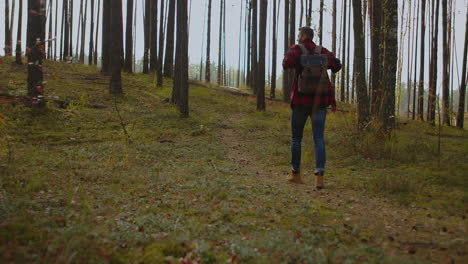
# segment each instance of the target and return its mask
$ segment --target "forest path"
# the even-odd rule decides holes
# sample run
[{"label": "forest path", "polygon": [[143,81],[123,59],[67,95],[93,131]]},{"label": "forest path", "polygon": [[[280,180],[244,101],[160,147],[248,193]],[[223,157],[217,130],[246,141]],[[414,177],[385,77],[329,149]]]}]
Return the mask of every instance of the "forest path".
[{"label": "forest path", "polygon": [[238,167],[253,172],[258,176],[247,180],[255,184],[268,185],[290,194],[291,199],[311,200],[316,201],[337,213],[341,218],[327,219],[325,227],[343,227],[350,232],[357,232],[363,243],[383,248],[387,256],[393,256],[414,258],[419,261],[441,263],[465,263],[468,259],[466,246],[466,227],[455,223],[451,217],[443,216],[433,216],[429,213],[427,208],[420,208],[398,205],[382,196],[370,196],[358,191],[347,188],[340,182],[339,175],[333,175],[333,166],[328,168],[329,173],[325,178],[325,188],[317,192],[314,187],[314,180],[312,172],[307,172],[303,177],[305,184],[291,184],[286,181],[286,176],[283,172],[273,171],[265,164],[259,164],[256,151],[252,146],[256,143],[256,139],[252,137],[247,139],[239,137],[245,132],[236,124],[241,116],[241,112],[226,118],[223,122],[223,128],[220,133],[226,150],[226,157]]}]

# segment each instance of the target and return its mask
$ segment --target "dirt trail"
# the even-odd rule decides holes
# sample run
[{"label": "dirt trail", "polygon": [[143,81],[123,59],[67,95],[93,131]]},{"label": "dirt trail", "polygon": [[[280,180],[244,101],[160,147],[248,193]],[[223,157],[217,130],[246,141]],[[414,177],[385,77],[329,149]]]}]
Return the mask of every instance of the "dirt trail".
[{"label": "dirt trail", "polygon": [[224,128],[220,131],[227,150],[227,158],[235,164],[249,171],[255,171],[258,177],[250,179],[256,183],[273,185],[277,188],[285,189],[300,198],[317,200],[326,204],[331,208],[343,215],[343,219],[335,220],[330,220],[330,225],[340,225],[350,229],[357,228],[363,232],[368,232],[375,235],[361,241],[384,248],[388,256],[403,256],[414,257],[424,262],[439,263],[468,263],[468,251],[466,247],[466,226],[453,224],[454,216],[432,216],[427,209],[401,206],[382,197],[371,197],[346,188],[340,184],[338,177],[333,175],[333,168],[328,167],[330,174],[325,179],[326,188],[320,191],[315,191],[312,172],[304,177],[305,184],[300,185],[287,183],[286,176],[283,172],[274,172],[262,165],[255,163],[255,155],[247,142],[240,137],[241,131],[231,125],[236,122],[237,116],[232,116],[224,121]]}]

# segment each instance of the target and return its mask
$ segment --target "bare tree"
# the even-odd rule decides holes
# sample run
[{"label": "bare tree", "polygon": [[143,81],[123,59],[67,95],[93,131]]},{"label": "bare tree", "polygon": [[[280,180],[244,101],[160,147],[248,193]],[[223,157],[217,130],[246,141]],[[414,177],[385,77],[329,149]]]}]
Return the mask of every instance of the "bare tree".
[{"label": "bare tree", "polygon": [[103,4],[102,25],[102,65],[101,72],[106,75],[110,73],[110,58],[109,51],[111,47],[111,27],[110,23],[111,18],[110,11],[111,5],[111,0],[103,0]]},{"label": "bare tree", "polygon": [[414,67],[413,88],[413,92],[412,113],[412,119],[415,120],[416,116],[416,102],[417,94],[416,96],[417,90],[416,92],[417,86],[417,67],[418,63],[416,63],[418,60],[418,44],[419,26],[418,19],[419,21],[420,9],[420,1],[422,0],[418,0],[417,6],[417,10],[415,10],[415,14],[418,15],[415,17],[416,27],[416,36],[414,40],[414,52],[415,56],[414,63]]},{"label": "bare tree", "polygon": [[319,31],[320,45],[322,45],[323,39],[323,18],[324,4],[324,0],[320,0],[320,8],[319,13],[320,11],[319,26]]},{"label": "bare tree", "polygon": [[89,38],[90,38],[89,42],[88,55],[88,64],[91,65],[93,64],[94,48],[94,14],[95,4],[95,0],[91,0],[90,2],[91,6],[90,13],[91,18],[90,29],[90,33]]},{"label": "bare tree", "polygon": [[112,4],[110,6],[110,27],[112,30],[112,34],[110,34],[110,39],[111,43],[110,47],[111,51],[110,58],[111,63],[110,64],[111,69],[110,88],[109,90],[111,94],[119,94],[123,93],[121,77],[122,59],[123,36],[122,5],[122,0],[112,0]]},{"label": "bare tree", "polygon": [[266,106],[265,103],[265,69],[266,39],[266,30],[268,6],[268,0],[260,0],[260,19],[259,42],[259,58],[258,65],[257,88],[257,111],[265,111]]},{"label": "bare tree", "polygon": [[98,48],[98,44],[99,28],[100,16],[101,0],[99,0],[98,3],[97,19],[96,34],[95,39],[96,39],[95,43],[93,63],[95,65],[97,65],[98,57],[97,59],[98,51],[97,53]]},{"label": "bare tree", "polygon": [[[337,39],[336,24],[337,7],[337,3],[336,0],[333,0],[332,19],[332,51],[336,56],[336,37]],[[335,73],[332,73],[331,76],[333,86],[335,86],[336,81],[336,77]],[[365,74],[364,75],[365,77]]]},{"label": "bare tree", "polygon": [[151,72],[155,72],[157,67],[157,61],[158,57],[157,46],[157,7],[158,1],[156,0],[152,0],[151,3],[150,27],[150,36],[149,34],[150,40],[150,70]]},{"label": "bare tree", "polygon": [[219,19],[220,17],[219,30],[218,49],[218,64],[217,83],[218,85],[222,85],[223,72],[222,63],[222,38],[223,22],[223,17],[224,13],[223,13],[225,2],[226,1],[222,0],[220,2],[220,12]]},{"label": "bare tree", "polygon": [[211,77],[210,70],[211,72],[210,65],[210,56],[211,36],[211,18],[212,4],[212,0],[208,0],[208,22],[207,37],[207,41],[206,60],[205,81],[205,82],[209,83],[211,81]]},{"label": "bare tree", "polygon": [[151,25],[150,27],[151,19],[151,1],[153,0],[145,0],[144,25],[144,46],[143,67],[143,73],[147,74],[148,72],[149,74],[149,67],[148,69],[149,63],[149,58],[150,38],[150,31]]},{"label": "bare tree", "polygon": [[437,96],[436,92],[437,78],[438,46],[438,32],[439,16],[439,12],[440,0],[436,0],[433,6],[433,14],[432,16],[434,21],[432,25],[433,29],[432,40],[431,55],[429,67],[430,67],[429,78],[429,90],[428,94],[427,115],[427,121],[431,123],[435,123],[436,104],[436,100]]},{"label": "bare tree", "polygon": [[12,56],[12,43],[11,36],[10,17],[9,4],[9,0],[6,0],[5,3],[5,39],[4,37],[5,43],[5,56]]},{"label": "bare tree", "polygon": [[277,20],[279,13],[277,15],[277,0],[273,0],[273,17],[272,40],[273,44],[272,51],[272,64],[271,85],[270,97],[275,99],[276,93],[276,80],[277,76],[276,73],[277,67],[276,69],[277,59],[277,28],[278,28],[277,24]]},{"label": "bare tree", "polygon": [[253,88],[253,93],[256,94],[257,92],[256,87],[257,89],[257,74],[258,60],[257,56],[258,52],[258,19],[258,10],[257,1],[259,0],[252,0],[252,50],[251,63],[252,67],[251,80],[251,85]]},{"label": "bare tree", "polygon": [[345,78],[346,76],[345,71],[349,71],[348,70],[346,66],[346,39],[347,17],[347,4],[346,0],[344,0],[343,10],[344,15],[343,18],[342,39],[342,52],[343,64],[344,68],[341,74],[340,101],[344,102],[345,100],[345,88],[346,90]]}]

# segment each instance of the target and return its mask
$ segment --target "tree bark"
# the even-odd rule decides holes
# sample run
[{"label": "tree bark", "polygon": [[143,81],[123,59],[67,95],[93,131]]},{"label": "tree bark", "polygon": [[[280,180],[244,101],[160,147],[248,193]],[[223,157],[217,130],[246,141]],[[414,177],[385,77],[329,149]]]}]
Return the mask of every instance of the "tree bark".
[{"label": "tree bark", "polygon": [[62,60],[66,61],[68,56],[70,56],[69,49],[70,44],[69,46],[70,39],[69,34],[70,36],[70,29],[69,16],[68,14],[69,10],[68,3],[69,5],[69,0],[63,0],[63,8],[64,16],[63,14],[64,26],[64,31],[63,49]]},{"label": "tree bark", "polygon": [[322,45],[323,41],[323,18],[324,4],[324,0],[320,0],[320,8],[319,29],[320,46]]},{"label": "tree bark", "polygon": [[94,59],[93,64],[96,65],[97,65],[98,59],[98,51],[97,53],[98,48],[98,44],[99,28],[100,17],[101,11],[100,13],[101,4],[101,0],[98,1],[97,19],[96,31],[95,42],[94,54],[93,59]]},{"label": "tree bark", "polygon": [[111,43],[110,47],[111,51],[110,58],[111,75],[110,82],[110,88],[109,90],[110,94],[123,94],[121,76],[122,60],[121,55],[122,57],[123,35],[122,6],[122,0],[112,0],[112,4],[110,4],[110,8],[109,12],[110,18],[110,27],[112,30],[112,34],[110,34],[110,39]]},{"label": "tree bark", "polygon": [[251,80],[251,73],[252,75],[251,66],[251,50],[252,52],[251,45],[252,41],[251,40],[252,36],[251,32],[252,26],[251,20],[252,22],[252,4],[251,0],[245,0],[248,1],[248,19],[247,23],[248,27],[247,32],[247,72],[246,77],[247,81],[246,82],[247,86],[251,86],[252,85]]},{"label": "tree bark", "polygon": [[463,56],[462,69],[462,76],[461,83],[459,91],[459,102],[457,120],[457,127],[461,129],[465,128],[464,127],[464,120],[465,104],[466,88],[468,75],[467,71],[467,67],[468,45],[468,10],[467,8],[467,13],[465,31],[465,40]]},{"label": "tree bark", "polygon": [[85,46],[86,30],[87,12],[88,0],[86,0],[84,8],[84,18],[82,21],[81,32],[81,38],[80,57],[80,63],[83,63],[84,65],[85,57]]},{"label": "tree bark", "polygon": [[[236,86],[239,87],[240,87],[241,83],[240,84],[241,67],[241,63],[242,45],[242,23],[244,14],[243,13],[243,5],[244,1],[242,0],[241,1],[241,12],[239,30],[239,36],[238,34],[239,40],[239,46],[238,65],[237,79]],[[273,0],[275,1],[277,0]]]},{"label": "tree bark", "polygon": [[[343,10],[344,15],[343,18],[342,39],[342,50],[343,56],[342,54],[343,62],[343,67],[341,75],[340,96],[340,101],[345,102],[345,95],[346,85],[345,81],[346,73],[344,73],[348,70],[346,66],[346,38],[347,18],[347,1],[345,0],[342,2],[344,3],[343,7],[344,11]],[[347,78],[346,81],[347,83]]]},{"label": "tree bark", "polygon": [[397,70],[398,50],[398,2],[393,0],[383,0],[383,9],[385,13],[384,20],[384,26],[385,30],[384,37],[384,58],[385,72],[382,77],[384,78],[384,96],[382,116],[383,128],[388,133],[395,125],[395,90]]},{"label": "tree bark", "polygon": [[222,76],[223,71],[222,66],[222,39],[223,19],[223,10],[225,2],[224,0],[221,0],[220,5],[220,10],[219,19],[220,17],[219,30],[218,49],[218,63],[217,79],[217,83],[218,85],[222,85],[222,81],[223,75]]},{"label": "tree bark", "polygon": [[[173,103],[177,105],[182,117],[189,117],[189,94],[188,90],[189,86],[188,81],[188,32],[187,23],[188,19],[187,12],[187,0],[177,0],[177,32],[176,55],[175,67],[178,77],[174,79],[173,98]],[[174,97],[174,93],[176,93],[177,97]]]},{"label": "tree bark", "polygon": [[125,56],[124,71],[127,72],[131,73],[133,71],[132,67],[133,57],[133,8],[134,4],[133,0],[127,0],[127,8],[126,13],[127,11],[126,22],[126,35]]},{"label": "tree bark", "polygon": [[175,11],[175,7],[176,1],[169,1],[169,9],[167,25],[167,26],[166,49],[164,67],[164,77],[170,78],[173,76],[174,58],[174,39]]},{"label": "tree bark", "polygon": [[[337,0],[333,0],[332,19],[332,51],[336,56],[336,39],[337,37],[336,26],[337,4]],[[335,87],[336,81],[336,77],[335,73],[332,73],[331,76],[331,81],[333,86]],[[365,74],[364,75],[365,77]]]},{"label": "tree bark", "polygon": [[358,123],[358,127],[361,131],[366,125],[369,120],[369,102],[367,94],[367,90],[365,76],[365,40],[363,32],[363,28],[361,10],[361,0],[353,0],[353,17],[354,39],[354,45],[355,49],[354,58],[354,70],[356,83],[357,101]]},{"label": "tree bark", "polygon": [[46,103],[43,95],[44,91],[42,66],[44,58],[44,39],[42,39],[44,27],[42,26],[45,15],[42,11],[45,10],[45,2],[40,2],[33,0],[28,0],[28,15],[27,36],[28,76],[27,74],[28,95],[31,99],[31,105],[34,107],[45,107]]},{"label": "tree bark", "polygon": [[164,0],[161,0],[160,7],[160,19],[159,24],[160,22],[159,29],[159,48],[158,52],[157,71],[157,87],[162,87],[163,85],[163,71],[162,73],[163,65],[163,59],[164,53],[163,55],[164,47]]},{"label": "tree bark", "polygon": [[424,76],[425,48],[425,33],[426,25],[425,18],[426,4],[426,0],[421,0],[421,43],[420,50],[421,54],[420,59],[420,72],[418,90],[418,105],[417,116],[418,120],[424,120],[423,113],[424,115]]},{"label": "tree bark", "polygon": [[73,0],[70,0],[69,11],[69,18],[70,22],[69,27],[70,25],[69,45],[70,45],[69,50],[69,54],[72,60],[73,58],[73,40],[72,42],[73,34],[73,11],[74,13],[73,8],[74,10]]},{"label": "tree bark", "polygon": [[382,70],[381,61],[382,47],[381,49],[382,41],[382,4],[381,0],[372,0],[370,1],[372,13],[371,14],[371,70],[372,80],[371,85],[372,95],[371,93],[372,99],[371,111],[375,118],[379,116],[382,103],[383,92],[381,80],[381,74]]},{"label": "tree bark", "polygon": [[21,47],[22,37],[22,24],[23,4],[23,0],[21,0],[19,3],[19,8],[18,23],[17,34],[16,53],[16,58],[15,62],[20,65],[22,64],[22,51]]}]

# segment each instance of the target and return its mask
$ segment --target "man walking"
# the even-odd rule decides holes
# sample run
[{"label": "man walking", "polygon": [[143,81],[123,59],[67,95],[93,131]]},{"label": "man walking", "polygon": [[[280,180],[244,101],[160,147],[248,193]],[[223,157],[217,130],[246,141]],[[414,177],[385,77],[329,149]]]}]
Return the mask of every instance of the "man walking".
[{"label": "man walking", "polygon": [[[283,69],[295,69],[295,74],[290,95],[292,112],[291,121],[292,137],[291,148],[292,158],[291,162],[292,168],[292,172],[288,177],[288,181],[294,183],[302,183],[300,170],[301,160],[301,145],[304,127],[308,117],[310,116],[312,123],[315,148],[316,166],[314,171],[316,188],[321,189],[324,187],[323,178],[325,172],[326,154],[325,149],[324,134],[326,115],[328,106],[332,105],[332,112],[336,112],[335,90],[328,77],[327,69],[331,69],[335,73],[341,70],[341,62],[334,55],[326,49],[316,45],[312,40],[314,36],[313,30],[309,27],[303,27],[299,29],[298,42],[300,43],[291,47],[285,56],[283,63]],[[324,64],[316,64],[319,60]],[[322,72],[320,67],[323,67]]]}]

